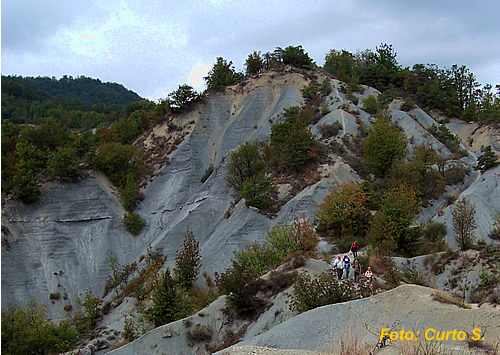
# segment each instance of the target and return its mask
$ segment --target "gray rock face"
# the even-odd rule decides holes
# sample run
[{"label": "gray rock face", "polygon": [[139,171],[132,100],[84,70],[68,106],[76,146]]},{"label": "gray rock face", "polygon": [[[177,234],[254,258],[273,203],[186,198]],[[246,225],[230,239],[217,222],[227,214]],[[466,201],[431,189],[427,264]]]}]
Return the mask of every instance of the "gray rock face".
[{"label": "gray rock face", "polygon": [[[225,94],[212,95],[206,103],[196,108],[197,113],[193,130],[169,157],[169,162],[158,171],[144,191],[144,199],[136,210],[148,223],[139,236],[130,236],[122,226],[123,208],[107,187],[97,179],[91,177],[74,184],[63,184],[48,190],[36,204],[28,205],[10,202],[2,210],[2,308],[8,304],[21,305],[34,296],[42,303],[49,303],[48,294],[60,293],[60,297],[49,304],[49,315],[54,318],[64,317],[63,305],[71,303],[88,288],[92,287],[95,296],[101,296],[105,281],[109,274],[108,257],[115,254],[121,264],[129,264],[145,253],[148,243],[155,247],[163,247],[169,266],[174,264],[175,256],[188,229],[192,229],[201,246],[202,254],[202,273],[205,269],[210,273],[223,271],[229,266],[233,251],[241,249],[246,243],[264,240],[266,228],[292,221],[294,216],[314,217],[317,203],[322,201],[331,186],[343,182],[360,180],[356,173],[338,157],[334,157],[334,162],[323,169],[322,178],[319,182],[306,188],[283,206],[277,217],[271,218],[245,206],[244,201],[238,202],[227,219],[226,213],[232,204],[232,192],[226,183],[224,159],[230,151],[246,141],[266,139],[270,134],[271,121],[287,107],[304,103],[300,91],[308,82],[298,74],[291,73],[283,75],[264,74],[245,86],[235,86],[227,89]],[[414,110],[409,114],[393,109],[393,120],[399,123],[415,144],[423,143],[432,145],[446,156],[447,149],[423,129],[435,120],[422,111]],[[485,181],[476,180],[471,183],[471,195],[485,201],[487,213],[500,212],[498,169],[484,175]],[[317,124],[339,121],[342,125],[341,136],[357,133],[355,116],[339,109],[344,96],[340,93],[337,82],[332,80],[331,113]],[[215,167],[214,173],[203,183],[199,182],[205,170],[212,163]],[[371,117],[358,107],[351,105],[352,109],[359,112],[362,121],[369,125]],[[490,219],[479,232],[485,233]],[[316,125],[310,128],[316,135],[318,130]],[[364,96],[377,91],[367,89]]]}]

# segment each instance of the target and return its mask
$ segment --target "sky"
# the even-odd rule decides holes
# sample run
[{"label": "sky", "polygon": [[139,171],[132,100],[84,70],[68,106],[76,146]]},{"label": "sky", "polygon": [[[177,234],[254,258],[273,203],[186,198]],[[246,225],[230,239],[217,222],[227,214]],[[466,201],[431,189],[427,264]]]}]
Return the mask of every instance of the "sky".
[{"label": "sky", "polygon": [[148,99],[157,100],[166,96],[180,85],[186,83],[200,91],[204,89],[203,79],[219,56],[233,62],[237,70],[243,70],[246,57],[254,51],[271,52],[277,47],[302,45],[318,65],[323,65],[326,53],[331,49],[345,49],[355,54],[356,50],[374,49],[382,43],[392,44],[400,64],[406,67],[418,63],[431,63],[447,69],[454,64],[465,65],[474,73],[480,83],[500,84],[500,1],[496,0],[425,0],[413,1],[391,0],[330,0],[326,1],[262,0],[243,1],[237,0],[2,0],[1,5],[1,74],[8,75],[60,77],[66,75],[98,78],[105,82],[116,82]]}]

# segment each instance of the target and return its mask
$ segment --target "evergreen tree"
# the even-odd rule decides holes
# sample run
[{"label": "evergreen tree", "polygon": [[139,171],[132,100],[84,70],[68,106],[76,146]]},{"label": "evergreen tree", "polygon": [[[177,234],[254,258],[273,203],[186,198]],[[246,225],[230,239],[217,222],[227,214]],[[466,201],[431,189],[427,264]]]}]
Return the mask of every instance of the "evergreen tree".
[{"label": "evergreen tree", "polygon": [[493,151],[491,146],[486,146],[488,147],[482,147],[481,151],[482,149],[483,154],[478,158],[478,162],[476,166],[474,166],[475,171],[476,170],[480,170],[482,174],[483,173],[489,169],[494,167],[500,164],[500,163],[497,158],[497,154]]},{"label": "evergreen tree", "polygon": [[246,74],[249,76],[260,73],[264,68],[264,62],[261,56],[261,52],[254,51],[253,53],[249,54],[247,58],[245,63],[246,69]]},{"label": "evergreen tree", "polygon": [[176,254],[174,273],[175,271],[175,277],[178,285],[187,290],[191,288],[199,273],[201,257],[199,243],[196,239],[192,230],[189,230],[184,238],[182,249]]},{"label": "evergreen tree", "polygon": [[227,62],[226,60],[221,57],[218,57],[216,62],[212,68],[209,72],[207,77],[203,77],[207,84],[207,91],[224,91],[225,87],[232,85],[236,83],[243,78],[242,74],[235,71],[232,61]]}]

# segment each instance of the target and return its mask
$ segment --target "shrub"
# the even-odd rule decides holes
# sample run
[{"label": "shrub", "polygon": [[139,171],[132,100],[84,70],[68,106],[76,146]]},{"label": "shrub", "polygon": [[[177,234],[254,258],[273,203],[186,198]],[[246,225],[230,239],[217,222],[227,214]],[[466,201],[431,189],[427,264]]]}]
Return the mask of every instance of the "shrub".
[{"label": "shrub", "polygon": [[198,324],[193,328],[191,328],[187,330],[186,335],[187,340],[191,343],[207,343],[211,341],[213,334],[213,332],[211,328],[207,325],[202,325]]},{"label": "shrub", "polygon": [[146,224],[145,221],[139,214],[135,213],[130,213],[125,216],[125,217],[122,222],[124,226],[130,234],[137,235]]},{"label": "shrub", "polygon": [[50,293],[49,295],[49,299],[52,300],[58,300],[60,297],[60,292],[56,292],[58,293]]},{"label": "shrub", "polygon": [[25,306],[17,308],[11,305],[1,311],[1,326],[2,336],[1,347],[2,353],[9,354],[54,354],[69,351],[77,344],[78,340],[77,333],[75,329],[68,321],[64,320],[57,325],[47,319],[45,306],[37,303],[35,300],[31,300]]},{"label": "shrub", "polygon": [[244,183],[264,170],[265,166],[258,149],[255,143],[246,142],[228,154],[228,161],[226,165],[227,171],[226,180],[229,186],[233,188],[239,193],[243,188]]},{"label": "shrub", "polygon": [[243,250],[235,252],[235,260],[245,266],[251,273],[257,277],[265,274],[268,270],[273,269],[280,265],[283,259],[282,255],[279,253],[268,244],[262,244],[255,242],[245,246]]},{"label": "shrub", "polygon": [[371,114],[376,114],[378,110],[380,105],[376,97],[372,95],[369,95],[369,96],[365,98],[362,100],[363,106],[363,110]]},{"label": "shrub", "polygon": [[227,299],[228,304],[239,316],[248,317],[258,312],[265,303],[264,301],[256,296],[258,292],[262,289],[263,282],[261,279],[257,279],[258,274],[250,269],[246,264],[240,261],[233,260],[231,268],[227,269],[223,274],[215,274],[216,280],[216,284],[222,294],[228,294]]},{"label": "shrub", "polygon": [[280,256],[282,261],[283,260],[290,255],[295,252],[299,251],[301,247],[299,243],[295,238],[292,232],[292,226],[288,224],[276,226],[271,229],[267,231],[266,241]]},{"label": "shrub", "polygon": [[311,83],[306,88],[302,89],[302,96],[307,100],[312,100],[316,97],[317,91],[317,89],[315,85]]},{"label": "shrub", "polygon": [[182,249],[177,253],[175,261],[175,267],[174,269],[176,281],[182,288],[187,289],[191,288],[199,273],[201,257],[199,243],[190,229],[184,237]]},{"label": "shrub", "polygon": [[444,223],[438,222],[433,221],[427,225],[423,231],[423,236],[426,240],[431,242],[435,244],[438,250],[440,250],[444,247],[445,243],[444,237],[447,233],[447,228]]},{"label": "shrub", "polygon": [[401,106],[401,110],[404,111],[409,111],[415,108],[415,102],[410,98],[406,98]]},{"label": "shrub", "polygon": [[481,151],[484,153],[478,158],[478,162],[477,165],[473,167],[476,170],[480,170],[482,174],[483,173],[489,169],[494,167],[500,164],[500,163],[497,158],[497,154],[493,151],[491,145],[490,145],[486,147],[482,146]]},{"label": "shrub", "polygon": [[322,138],[326,138],[336,136],[342,128],[342,126],[340,122],[337,121],[332,124],[321,124],[318,128],[322,136]]},{"label": "shrub", "polygon": [[493,226],[492,230],[489,235],[490,238],[494,240],[500,241],[500,215],[498,214],[494,214],[493,216],[492,214],[493,222]]},{"label": "shrub", "polygon": [[177,288],[168,268],[167,268],[162,276],[156,279],[154,283],[154,290],[151,307],[147,311],[147,315],[150,321],[154,323],[157,327],[162,325],[182,318],[189,313],[189,309],[188,298],[181,292]]},{"label": "shrub", "polygon": [[328,100],[325,100],[322,104],[320,110],[322,116],[325,116],[332,111],[330,109],[329,107],[329,103]]},{"label": "shrub", "polygon": [[205,171],[205,173],[204,174],[200,180],[203,183],[208,179],[213,172],[214,170],[214,166],[211,162],[210,164]]},{"label": "shrub", "polygon": [[315,277],[311,277],[306,273],[299,275],[295,284],[293,293],[289,306],[292,311],[303,312],[325,305],[348,301],[369,296],[374,293],[371,285],[367,283],[363,283],[355,284],[353,280],[338,281],[333,275],[325,274]]},{"label": "shrub", "polygon": [[124,339],[128,342],[131,342],[135,340],[138,336],[136,328],[134,325],[134,321],[133,318],[129,317],[125,317],[125,319],[123,331],[122,335]]},{"label": "shrub", "polygon": [[320,91],[324,96],[325,96],[329,95],[332,90],[332,87],[329,79],[327,78],[326,78],[321,82]]},{"label": "shrub", "polygon": [[246,205],[255,207],[262,211],[266,211],[270,210],[273,204],[272,197],[273,192],[274,194],[274,187],[270,179],[266,177],[264,173],[260,171],[260,173],[250,178],[244,182],[242,189],[240,192],[240,196],[245,199]]}]

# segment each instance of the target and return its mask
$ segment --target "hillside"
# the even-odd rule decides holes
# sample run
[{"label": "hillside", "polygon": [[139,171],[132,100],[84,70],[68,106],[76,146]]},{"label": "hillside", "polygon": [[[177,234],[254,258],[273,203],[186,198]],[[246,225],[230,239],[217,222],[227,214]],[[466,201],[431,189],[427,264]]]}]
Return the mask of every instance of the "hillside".
[{"label": "hillside", "polygon": [[[366,112],[365,99],[382,95],[375,88],[361,85],[359,90],[348,94],[344,83],[322,71],[298,70],[288,67],[281,71],[268,71],[227,87],[224,92],[208,94],[205,102],[195,102],[190,109],[145,131],[133,144],[145,153],[144,159],[151,163],[151,174],[141,186],[142,196],[134,211],[145,219],[145,227],[134,237],[121,224],[126,212],[115,185],[100,173],[89,171],[77,182],[47,182],[38,201],[28,205],[9,198],[2,206],[2,309],[9,304],[22,305],[33,297],[48,304],[48,315],[54,319],[65,317],[64,305],[73,304],[89,288],[100,298],[110,273],[110,256],[116,256],[119,265],[131,264],[147,254],[148,246],[163,248],[167,267],[173,267],[187,230],[192,230],[201,246],[201,273],[221,273],[230,266],[233,253],[254,242],[263,242],[270,228],[292,222],[295,217],[316,218],[317,207],[333,187],[348,182],[360,183],[371,174],[354,159],[359,137],[376,122],[375,115]],[[464,310],[430,301],[430,290],[415,286],[403,286],[387,292],[349,303],[328,306],[296,316],[279,324],[276,318],[266,333],[264,320],[247,332],[242,345],[322,351],[321,342],[333,333],[337,333],[352,316],[346,309],[353,309],[359,326],[367,322],[376,331],[398,319],[414,326],[423,316],[425,327],[437,323],[454,328],[466,317],[463,327],[467,328],[484,320],[489,326],[499,324],[498,312],[480,309]],[[308,99],[303,93],[313,82],[320,83],[326,81],[332,90],[325,96],[326,108],[318,121],[307,124],[314,138],[329,147],[317,164],[317,173],[310,172],[293,179],[284,173],[274,176],[281,206],[276,213],[263,213],[256,208],[247,206],[244,198],[237,201],[225,178],[230,154],[245,141],[268,140],[274,125],[282,119],[286,107],[307,105]],[[431,126],[441,126],[433,117],[417,106],[402,111],[402,101],[395,99],[388,106],[387,116],[408,138],[409,158],[418,145],[431,147],[445,159],[445,170],[458,166],[471,169],[463,178],[444,185],[442,194],[428,199],[419,215],[421,225],[425,225],[430,221],[442,221],[447,227],[446,244],[457,247],[451,225],[453,202],[446,194],[456,194],[455,199],[466,196],[476,205],[477,237],[487,245],[499,243],[490,237],[494,222],[493,214],[500,214],[500,167],[494,167],[483,173],[472,170],[481,154],[481,146],[489,144],[498,155],[500,147],[498,127],[451,121],[443,126],[462,137],[462,156],[430,133]],[[158,344],[166,338],[176,343],[169,351],[189,354],[193,349],[186,346],[183,338],[163,336],[168,325],[157,329],[115,352],[127,354],[140,353],[144,348],[161,354],[165,349]],[[101,322],[103,327],[119,333],[123,330],[124,315],[136,313],[131,300],[115,307]],[[341,128],[330,137],[323,134],[324,126],[336,124]],[[333,241],[322,235],[320,249],[328,252]],[[373,345],[376,336],[362,332],[362,341]],[[318,273],[327,268],[327,263],[311,260]],[[225,298],[219,298],[209,307],[222,309]],[[213,171],[203,183],[201,178],[212,164]],[[183,326],[180,320],[171,325],[174,333]],[[496,328],[487,334],[494,339],[500,334]],[[272,310],[261,317],[273,317]],[[332,318],[341,320],[332,326]],[[443,314],[450,317],[442,323]],[[204,284],[200,276],[197,283]],[[104,300],[111,301],[111,294]]]}]

